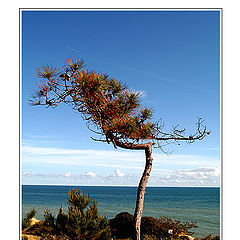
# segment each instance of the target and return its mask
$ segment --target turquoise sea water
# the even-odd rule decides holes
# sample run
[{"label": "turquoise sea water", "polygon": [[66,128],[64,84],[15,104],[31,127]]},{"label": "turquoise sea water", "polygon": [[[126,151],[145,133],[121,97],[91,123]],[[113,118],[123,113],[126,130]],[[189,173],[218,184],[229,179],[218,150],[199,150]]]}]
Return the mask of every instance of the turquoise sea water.
[{"label": "turquoise sea water", "polygon": [[[198,237],[205,236],[210,233],[214,235],[220,235],[220,188],[178,187],[149,187],[146,189],[143,216],[151,216],[157,218],[161,216],[170,217],[182,221],[197,222],[198,228],[193,230],[195,232],[194,236]],[[41,185],[22,185],[22,213],[23,217],[34,205],[37,211],[36,218],[39,219],[43,218],[44,211],[47,207],[52,213],[56,215],[61,205],[66,212],[68,207],[67,200],[67,193],[69,188],[75,188],[75,186],[55,186]],[[136,187],[114,187],[92,186],[76,186],[76,187],[81,189],[83,192],[88,194],[90,191],[91,196],[97,200],[100,215],[107,215],[110,219],[120,212],[126,212],[134,213],[137,189]]]}]

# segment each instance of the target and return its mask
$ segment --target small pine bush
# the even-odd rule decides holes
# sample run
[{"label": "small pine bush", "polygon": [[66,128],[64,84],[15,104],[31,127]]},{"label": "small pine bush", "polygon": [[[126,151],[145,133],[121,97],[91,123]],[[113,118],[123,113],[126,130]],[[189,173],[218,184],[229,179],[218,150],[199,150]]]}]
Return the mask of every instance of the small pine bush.
[{"label": "small pine bush", "polygon": [[62,234],[60,233],[65,233],[67,232],[67,228],[66,228],[68,221],[68,217],[67,215],[63,213],[63,209],[62,206],[59,210],[56,220],[55,229],[58,235]]},{"label": "small pine bush", "polygon": [[49,227],[54,227],[54,223],[55,225],[54,221],[55,221],[53,216],[51,212],[49,211],[51,210],[46,209],[44,212],[44,226]]},{"label": "small pine bush", "polygon": [[30,219],[34,217],[36,213],[36,210],[34,206],[33,209],[29,211],[22,221],[22,230],[23,230],[29,227],[30,225]]},{"label": "small pine bush", "polygon": [[68,214],[68,222],[67,227],[70,231],[72,237],[76,237],[76,239],[86,239],[107,240],[111,238],[111,232],[107,217],[100,217],[98,213],[97,203],[95,199],[91,202],[89,193],[87,197],[82,193],[80,189],[78,190],[76,189],[71,191],[69,189],[68,196],[69,194],[68,202],[70,206]]},{"label": "small pine bush", "polygon": [[[76,189],[71,191],[69,188],[68,197],[68,202],[70,206],[67,214],[64,213],[62,206],[59,210],[57,217],[55,218],[48,209],[45,210],[44,215],[44,220],[39,223],[34,225],[28,229],[27,228],[27,233],[35,235],[41,236],[41,239],[46,239],[85,240],[111,240],[111,230],[108,222],[108,218],[99,216],[98,211],[97,204],[96,200],[91,201],[90,194],[86,197],[79,188],[79,190]],[[31,210],[24,219],[22,226],[25,228],[29,226],[29,220],[34,216],[36,212],[35,208]]]}]

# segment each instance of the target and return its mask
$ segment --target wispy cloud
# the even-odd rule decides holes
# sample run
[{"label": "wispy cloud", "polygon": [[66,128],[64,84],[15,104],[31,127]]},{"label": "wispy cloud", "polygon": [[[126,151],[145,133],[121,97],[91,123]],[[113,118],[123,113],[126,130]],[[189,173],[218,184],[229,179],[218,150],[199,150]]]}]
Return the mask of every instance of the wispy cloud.
[{"label": "wispy cloud", "polygon": [[86,172],[88,173],[84,174],[84,176],[88,176],[94,178],[97,176],[96,173],[89,171],[91,172]]},{"label": "wispy cloud", "polygon": [[124,177],[126,175],[119,170],[120,169],[115,169],[115,173],[116,177]]},{"label": "wispy cloud", "polygon": [[186,185],[196,185],[217,186],[219,185],[220,177],[220,168],[218,167],[207,167],[205,168],[186,169],[182,169],[175,171],[174,171],[170,174],[166,176],[166,179],[169,184],[180,183]]},{"label": "wispy cloud", "polygon": [[78,51],[78,49],[67,46],[67,48],[71,50],[76,53],[81,53],[79,49]]},{"label": "wispy cloud", "polygon": [[[82,150],[69,149],[55,148],[37,147],[25,145],[22,148],[22,162],[25,163],[46,163],[79,166],[95,166],[118,169],[126,169],[139,171],[144,168],[145,159],[144,152],[140,151],[129,151],[115,150],[109,151],[88,149]],[[189,155],[173,155],[167,156],[163,154],[157,153],[153,153],[154,163],[153,161],[154,166],[153,170],[154,172],[161,171],[164,169],[182,168],[191,167],[214,167],[218,166],[219,162],[219,158],[213,158],[205,156]]]},{"label": "wispy cloud", "polygon": [[170,83],[176,86],[192,89],[196,90],[200,90],[199,89],[204,92],[212,93],[216,93],[217,91],[209,89],[210,88],[201,88],[201,86],[197,86],[181,81],[164,76],[158,73],[151,72],[144,70],[140,69],[142,68],[138,66],[126,66],[122,64],[117,64],[109,63],[107,64],[116,65],[123,69],[125,69],[132,72],[141,73],[141,74],[151,78],[154,78],[160,80],[164,82]]},{"label": "wispy cloud", "polygon": [[[23,172],[22,176],[24,180],[35,180],[41,182],[54,181],[58,184],[84,184],[121,185],[137,185],[143,171],[145,163],[145,156],[143,151],[115,150],[108,151],[104,150],[82,149],[81,150],[65,148],[56,148],[34,146],[25,142],[21,149],[22,154]],[[150,181],[150,185],[155,186],[173,186],[177,185],[190,186],[200,185],[213,186],[218,185],[220,172],[219,167],[219,159],[206,156],[188,155],[172,155],[168,156],[155,151],[153,154],[154,161]],[[24,168],[31,169],[36,163],[43,168],[42,172],[35,168],[33,172],[29,171],[24,171]],[[47,173],[48,166],[52,166],[52,170],[57,169],[63,173]],[[111,174],[108,172],[114,172]]]},{"label": "wispy cloud", "polygon": [[[54,179],[60,184],[66,184],[70,183],[74,184],[107,185],[128,185],[137,186],[141,176],[141,174],[127,174],[122,171],[115,169],[113,174],[97,174],[91,171],[86,173],[80,174],[69,174],[71,173],[61,174],[56,173],[54,174],[45,174],[37,173],[39,174],[23,173],[22,175],[24,179],[35,179],[33,178],[47,179],[51,180],[51,183]],[[219,168],[198,168],[194,169],[184,169],[173,171],[168,175],[161,175],[151,174],[148,186],[219,186],[219,181],[220,173]]]}]

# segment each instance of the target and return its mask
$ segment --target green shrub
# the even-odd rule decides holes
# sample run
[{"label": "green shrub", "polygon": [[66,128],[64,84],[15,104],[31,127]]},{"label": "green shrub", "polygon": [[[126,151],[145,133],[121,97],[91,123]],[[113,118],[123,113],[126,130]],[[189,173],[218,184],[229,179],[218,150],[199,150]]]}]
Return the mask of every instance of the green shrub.
[{"label": "green shrub", "polygon": [[155,236],[151,236],[144,234],[143,233],[142,240],[157,240],[159,239]]},{"label": "green shrub", "polygon": [[189,230],[192,228],[196,228],[197,226],[195,222],[190,223],[188,222],[184,222],[182,223],[178,220],[173,219],[165,217],[161,217],[158,219],[156,219],[152,217],[142,217],[141,224],[141,233],[149,235],[158,237],[157,239],[163,238],[165,237],[169,237],[168,229],[172,229],[173,231],[173,237],[177,237],[180,233],[183,233],[187,235],[191,235],[194,233]]},{"label": "green shrub", "polygon": [[[182,232],[188,235],[192,235],[194,233],[189,231],[192,228],[197,227],[195,223],[184,222],[182,223],[179,221],[164,217],[161,217],[158,219],[151,217],[142,217],[141,222],[141,239],[152,239],[157,240],[169,238],[168,230],[173,228],[173,237],[178,237],[178,234],[182,233]],[[112,235],[117,238],[122,239],[133,237],[134,233],[133,216],[132,214],[125,212],[117,214],[115,218],[110,220],[110,226],[112,231]]]},{"label": "green shrub", "polygon": [[68,217],[67,215],[63,213],[63,209],[62,206],[59,210],[56,220],[55,229],[57,233],[57,234],[66,233],[67,231],[67,227],[66,227],[68,223]]},{"label": "green shrub", "polygon": [[35,207],[33,207],[33,209],[29,211],[22,221],[22,230],[23,230],[29,227],[30,225],[30,224],[29,220],[35,216],[36,212]]},{"label": "green shrub", "polygon": [[90,197],[90,193],[87,197],[79,190],[76,189],[71,191],[69,189],[68,196],[69,194],[68,203],[71,205],[69,209],[68,216],[68,220],[67,227],[70,231],[71,236],[77,239],[86,239],[107,240],[111,238],[111,232],[107,217],[100,217],[98,214],[97,202],[94,199],[91,203]]},{"label": "green shrub", "polygon": [[220,240],[220,237],[218,236],[211,237],[213,236],[210,234],[205,237],[200,240]]},{"label": "green shrub", "polygon": [[47,209],[44,211],[44,226],[49,227],[54,227],[55,222],[54,224],[54,222],[55,220],[51,212]]},{"label": "green shrub", "polygon": [[[92,239],[99,240],[111,240],[111,231],[110,227],[108,223],[108,218],[99,216],[98,211],[97,204],[96,200],[91,201],[89,193],[87,197],[81,191],[76,189],[71,191],[69,188],[68,197],[68,202],[70,206],[67,214],[64,214],[62,206],[59,210],[59,212],[56,218],[52,215],[48,209],[45,210],[44,215],[44,220],[38,224],[34,225],[27,230],[27,232],[36,235],[41,236],[41,239],[53,239],[54,235],[56,237],[54,239],[59,239],[84,240],[88,240]],[[35,209],[31,210],[24,219],[23,227],[29,225],[29,221],[36,213]]]}]

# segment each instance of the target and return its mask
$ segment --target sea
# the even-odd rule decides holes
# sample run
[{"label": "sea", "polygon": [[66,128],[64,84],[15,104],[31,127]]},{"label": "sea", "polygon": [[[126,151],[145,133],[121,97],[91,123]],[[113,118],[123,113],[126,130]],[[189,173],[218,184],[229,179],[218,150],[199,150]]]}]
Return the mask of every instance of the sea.
[{"label": "sea", "polygon": [[[193,228],[195,238],[196,237],[203,237],[209,234],[216,235],[220,235],[220,188],[214,187],[146,187],[143,216],[151,216],[158,219],[161,216],[169,217],[184,222],[197,222],[198,228]],[[125,212],[134,213],[137,191],[137,187],[86,186],[64,186],[42,185],[22,185],[22,217],[26,216],[27,212],[31,210],[34,205],[37,211],[35,217],[40,220],[44,218],[44,211],[47,207],[56,217],[61,205],[66,213],[69,206],[67,202],[69,188],[79,188],[86,194],[90,193],[92,199],[96,199],[98,204],[99,214],[103,216],[105,215],[109,218],[114,218],[119,212]]]}]

